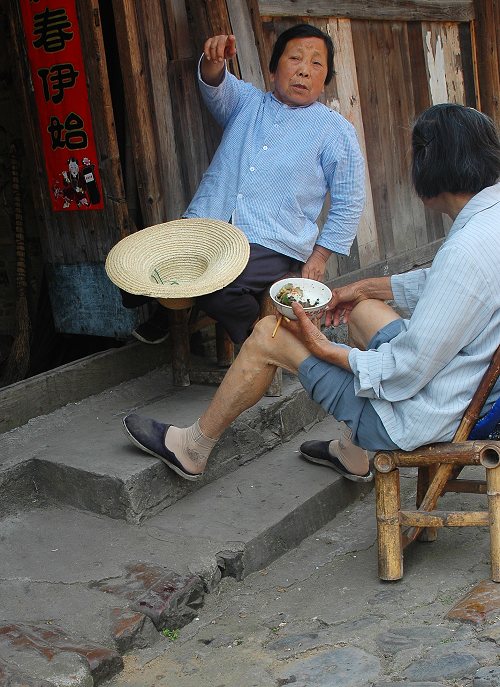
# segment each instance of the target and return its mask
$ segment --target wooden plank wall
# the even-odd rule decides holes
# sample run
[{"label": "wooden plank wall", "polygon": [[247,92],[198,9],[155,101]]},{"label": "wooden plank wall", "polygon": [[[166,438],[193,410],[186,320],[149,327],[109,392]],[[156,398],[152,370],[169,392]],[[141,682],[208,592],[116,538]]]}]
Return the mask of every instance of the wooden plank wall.
[{"label": "wooden plank wall", "polygon": [[[220,139],[221,132],[201,102],[196,81],[196,68],[205,38],[216,33],[236,33],[239,53],[229,66],[234,73],[262,88],[272,87],[267,65],[275,38],[284,29],[300,21],[311,22],[331,35],[336,51],[334,79],[324,92],[324,102],[342,113],[355,126],[367,163],[367,203],[350,257],[329,259],[329,280],[377,269],[383,272],[388,266],[420,264],[429,259],[429,246],[438,247],[449,225],[441,216],[425,210],[412,191],[408,171],[410,156],[410,130],[416,115],[431,103],[450,101],[481,107],[499,123],[500,0],[314,0],[174,0],[78,0],[90,93],[106,207],[105,212],[50,213],[43,198],[38,203],[44,218],[44,249],[47,261],[56,264],[102,264],[110,246],[133,228],[130,216],[132,212],[138,228],[180,216],[194,193]],[[101,15],[111,11],[119,59],[112,65],[106,58]],[[14,33],[21,36],[18,4],[11,0]],[[110,84],[123,83],[122,100],[111,102]],[[43,166],[39,155],[34,157],[43,179]],[[119,134],[114,123],[120,118]],[[36,140],[36,125],[30,134]]]},{"label": "wooden plank wall", "polygon": [[[267,65],[278,33],[300,21],[312,23],[331,35],[335,48],[335,76],[324,92],[323,102],[342,113],[355,126],[367,163],[366,178],[367,200],[356,240],[349,257],[331,257],[327,268],[329,280],[379,265],[379,270],[387,269],[388,261],[419,264],[428,258],[428,245],[439,246],[450,224],[444,217],[425,209],[412,190],[409,174],[411,125],[418,113],[433,103],[448,101],[478,106],[478,71],[475,44],[475,0],[408,0],[404,2],[344,0],[246,0],[150,0],[143,6],[128,0],[112,0],[117,20],[118,42],[127,50],[141,54],[140,71],[146,85],[138,103],[148,98],[148,115],[132,106],[138,89],[136,73],[125,79],[131,133],[134,138],[139,176],[148,154],[149,174],[176,153],[178,170],[173,162],[168,173],[160,171],[148,180],[152,192],[139,188],[144,224],[179,216],[193,195],[219,141],[221,132],[201,104],[195,80],[196,66],[204,41],[210,34],[234,32],[237,37],[238,57],[230,67],[234,73],[262,88],[272,87]],[[149,94],[160,74],[153,74],[153,55],[144,55],[154,41],[154,55],[169,77],[156,99]],[[119,25],[136,21],[138,40],[134,46]],[[160,127],[157,108],[169,99],[170,107]],[[181,181],[173,193],[167,183],[172,174]],[[490,19],[499,0],[483,0],[494,8],[483,12]],[[154,15],[156,26],[147,28]],[[126,72],[128,57],[122,57]],[[159,19],[161,5],[163,22]],[[151,134],[144,130],[145,122]]]}]

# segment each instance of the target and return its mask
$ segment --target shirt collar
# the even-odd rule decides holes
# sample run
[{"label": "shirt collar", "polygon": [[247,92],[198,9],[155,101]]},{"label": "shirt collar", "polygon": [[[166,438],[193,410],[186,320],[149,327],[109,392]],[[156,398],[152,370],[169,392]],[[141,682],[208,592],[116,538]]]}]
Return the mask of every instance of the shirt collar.
[{"label": "shirt collar", "polygon": [[295,109],[304,109],[311,106],[316,104],[319,101],[314,101],[314,102],[307,105],[300,106],[300,105],[295,106],[291,106],[284,103],[275,96],[273,92],[269,91],[268,93],[272,101],[273,101],[280,106],[285,108],[288,109],[294,110]]},{"label": "shirt collar", "polygon": [[495,205],[500,203],[500,182],[492,186],[487,187],[472,197],[466,205],[462,209],[456,217],[450,230],[449,235],[462,228],[474,215]]}]

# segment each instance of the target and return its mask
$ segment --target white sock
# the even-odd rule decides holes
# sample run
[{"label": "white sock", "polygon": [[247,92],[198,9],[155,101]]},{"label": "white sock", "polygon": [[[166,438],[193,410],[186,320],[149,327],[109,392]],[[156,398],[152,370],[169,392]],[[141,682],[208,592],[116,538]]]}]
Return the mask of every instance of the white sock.
[{"label": "white sock", "polygon": [[359,447],[352,443],[352,431],[346,427],[341,436],[341,440],[334,440],[329,443],[329,451],[331,455],[336,457],[344,466],[348,471],[354,474],[364,476],[369,470],[369,460],[367,451]]},{"label": "white sock", "polygon": [[217,439],[213,439],[204,435],[199,426],[199,419],[194,424],[186,428],[179,428],[172,425],[168,430],[165,437],[165,444],[167,448],[175,454],[177,458],[188,471],[199,472],[199,467],[204,468],[208,458],[213,448],[217,442]]}]

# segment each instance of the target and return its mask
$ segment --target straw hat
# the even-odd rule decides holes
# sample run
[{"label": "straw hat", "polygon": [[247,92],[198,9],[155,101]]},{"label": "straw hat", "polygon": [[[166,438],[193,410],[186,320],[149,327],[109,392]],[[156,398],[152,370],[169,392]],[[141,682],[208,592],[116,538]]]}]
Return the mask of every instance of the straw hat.
[{"label": "straw hat", "polygon": [[248,262],[250,249],[248,240],[243,232],[233,225],[222,221],[210,219],[189,218],[176,220],[148,227],[132,234],[119,241],[108,254],[105,265],[110,280],[126,292],[144,295],[160,299],[185,299],[213,292],[222,288],[233,281],[243,270]]}]

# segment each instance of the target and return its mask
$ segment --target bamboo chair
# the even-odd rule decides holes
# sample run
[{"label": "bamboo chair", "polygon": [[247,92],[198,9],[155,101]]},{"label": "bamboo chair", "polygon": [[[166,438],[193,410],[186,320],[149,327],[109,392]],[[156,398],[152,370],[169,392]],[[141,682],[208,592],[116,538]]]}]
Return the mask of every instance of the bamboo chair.
[{"label": "bamboo chair", "polygon": [[[491,428],[484,434],[477,428],[486,423],[483,418],[478,424],[478,417],[500,373],[500,350],[499,346],[459,425],[452,442],[431,444],[409,452],[397,450],[377,452],[374,459],[375,477],[379,577],[384,580],[397,580],[403,577],[403,549],[418,538],[424,541],[434,541],[437,536],[437,528],[455,526],[488,526],[490,533],[491,577],[493,581],[500,582],[500,441],[489,438],[478,439],[491,433]],[[438,499],[446,492],[458,492],[487,494],[488,511],[463,511],[453,512],[436,510]],[[401,510],[399,467],[418,467],[416,508],[412,510]],[[458,479],[461,470],[467,465],[481,465],[486,469],[485,480]],[[495,423],[499,421],[500,398],[486,417]]]}]

